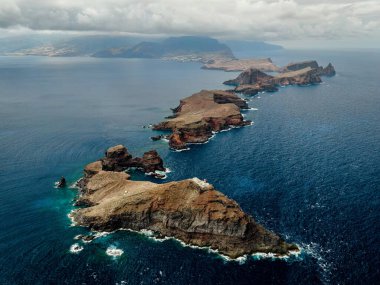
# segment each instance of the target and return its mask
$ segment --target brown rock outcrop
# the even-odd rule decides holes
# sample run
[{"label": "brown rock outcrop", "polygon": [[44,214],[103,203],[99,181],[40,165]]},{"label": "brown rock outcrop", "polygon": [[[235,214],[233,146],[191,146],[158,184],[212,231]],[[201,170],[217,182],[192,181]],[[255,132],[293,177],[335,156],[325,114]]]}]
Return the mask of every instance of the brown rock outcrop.
[{"label": "brown rock outcrop", "polygon": [[170,131],[173,133],[168,136],[170,147],[177,150],[186,149],[188,143],[202,143],[207,142],[214,132],[226,129],[232,126],[242,126],[250,124],[250,121],[245,121],[239,109],[248,109],[246,101],[232,93],[219,90],[202,90],[202,91],[180,101],[180,105],[172,110],[174,114],[167,120],[158,124],[153,126],[154,130]]},{"label": "brown rock outcrop", "polygon": [[330,77],[335,75],[336,73],[334,66],[330,63],[326,66],[326,67],[322,69],[321,75],[328,76]]},{"label": "brown rock outcrop", "polygon": [[252,217],[243,212],[237,203],[216,190],[209,184],[196,178],[162,184],[157,184],[144,181],[130,181],[128,174],[123,172],[101,171],[87,178],[82,187],[82,194],[78,200],[78,204],[87,206],[87,208],[78,209],[71,213],[72,220],[79,225],[89,227],[94,230],[101,231],[112,231],[120,229],[143,230],[152,230],[156,236],[167,236],[176,238],[188,244],[204,247],[209,247],[232,258],[259,252],[280,255],[289,254],[289,251],[298,250],[297,246],[286,243],[280,237],[264,228],[255,222]]},{"label": "brown rock outcrop", "polygon": [[94,162],[87,165],[84,170],[85,178],[90,177],[102,171],[108,171],[121,172],[131,167],[137,168],[148,174],[159,177],[160,179],[160,174],[154,173],[157,171],[165,171],[165,167],[163,165],[163,161],[155,149],[144,153],[142,158],[137,157],[133,158],[131,154],[128,152],[127,148],[122,145],[117,145],[109,148],[106,152],[104,157],[99,160]]},{"label": "brown rock outcrop", "polygon": [[241,73],[236,79],[230,80],[225,81],[223,84],[229,85],[233,85],[237,86],[239,85],[254,84],[258,83],[269,82],[273,77],[257,69],[253,69],[251,68]]},{"label": "brown rock outcrop", "polygon": [[288,85],[302,85],[317,84],[322,82],[322,81],[319,75],[320,73],[319,69],[313,69],[309,67],[300,70],[292,71],[281,73],[275,76],[271,81],[272,84],[277,85],[285,86]]},{"label": "brown rock outcrop", "polygon": [[278,89],[274,84],[270,83],[262,82],[263,83],[249,84],[245,84],[237,86],[234,90],[234,92],[241,93],[248,96],[253,96],[259,93],[260,92],[274,92],[278,91]]},{"label": "brown rock outcrop", "polygon": [[288,63],[285,67],[281,68],[281,71],[279,72],[286,72],[295,71],[310,67],[311,69],[315,69],[319,68],[319,64],[314,60],[310,60],[308,61]]},{"label": "brown rock outcrop", "polygon": [[291,63],[282,68],[281,68],[280,72],[284,73],[303,70],[306,68],[310,68],[310,69],[314,70],[315,74],[319,76],[333,76],[336,74],[334,66],[330,63],[325,67],[321,66],[320,67],[316,60],[310,60],[312,61],[307,61],[301,62]]},{"label": "brown rock outcrop", "polygon": [[270,76],[259,70],[255,69],[250,69],[243,72],[235,79],[225,81],[224,84],[236,86],[233,92],[242,93],[251,96],[263,91],[272,92],[278,91],[277,86],[298,85],[304,85],[317,84],[322,82],[320,76],[332,76],[335,74],[335,70],[331,63],[325,68],[317,65],[319,64],[315,61],[305,61],[307,62],[292,63],[283,68],[280,73],[274,76]]}]

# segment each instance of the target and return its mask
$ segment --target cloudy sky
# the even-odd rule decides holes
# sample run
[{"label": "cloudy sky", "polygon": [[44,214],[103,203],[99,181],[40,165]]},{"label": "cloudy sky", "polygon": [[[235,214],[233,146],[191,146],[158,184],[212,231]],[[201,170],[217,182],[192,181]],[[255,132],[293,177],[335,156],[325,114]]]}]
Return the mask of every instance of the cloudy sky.
[{"label": "cloudy sky", "polygon": [[76,33],[125,33],[159,35],[207,35],[219,38],[236,39],[263,40],[288,44],[317,43],[323,46],[331,44],[352,45],[363,43],[368,47],[380,47],[380,0],[234,0],[78,0],[0,0],[0,35],[5,36],[11,34],[59,32]]}]

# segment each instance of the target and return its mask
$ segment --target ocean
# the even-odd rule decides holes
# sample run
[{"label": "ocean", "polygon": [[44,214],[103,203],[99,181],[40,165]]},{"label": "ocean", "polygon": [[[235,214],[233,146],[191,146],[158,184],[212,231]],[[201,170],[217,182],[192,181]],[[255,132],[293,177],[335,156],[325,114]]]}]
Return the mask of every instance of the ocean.
[{"label": "ocean", "polygon": [[[302,51],[282,50],[267,52],[276,64],[283,65],[291,61],[315,59],[324,66],[331,61],[337,70],[336,77],[323,78],[323,84],[304,87],[286,87],[275,93],[264,93],[250,99],[249,105],[255,110],[243,111],[246,118],[254,121],[253,125],[217,134],[208,144],[192,146],[188,152],[172,152],[164,141],[152,142],[149,137],[160,133],[143,127],[159,121],[171,114],[170,108],[177,106],[180,99],[204,89],[228,89],[221,83],[239,74],[199,69],[201,64],[139,59],[54,58],[44,57],[0,57],[0,284],[298,284],[375,284],[380,279],[380,95],[380,52],[375,50],[341,51]],[[186,247],[173,240],[157,241],[143,235],[125,231],[109,234],[86,244],[74,240],[75,235],[88,233],[88,229],[71,226],[67,215],[71,210],[77,191],[69,187],[59,190],[54,187],[54,182],[63,174],[71,186],[80,176],[85,165],[103,156],[105,149],[116,144],[124,144],[132,154],[137,155],[155,148],[171,170],[166,181],[197,177],[205,179],[229,197],[234,199],[261,224],[302,247],[302,255],[284,260],[250,257],[243,262],[228,261],[206,250]],[[106,250],[111,247],[125,251],[120,257],[107,256]],[[78,242],[84,249],[77,253],[70,252],[70,247]],[[136,172],[133,179],[154,180]]]}]

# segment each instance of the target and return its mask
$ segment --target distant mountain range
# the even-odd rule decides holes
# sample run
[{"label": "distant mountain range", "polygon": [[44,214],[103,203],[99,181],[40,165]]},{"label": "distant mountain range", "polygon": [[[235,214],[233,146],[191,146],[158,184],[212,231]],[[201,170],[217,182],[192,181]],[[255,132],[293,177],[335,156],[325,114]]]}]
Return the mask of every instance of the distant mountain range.
[{"label": "distant mountain range", "polygon": [[235,58],[230,48],[226,45],[219,42],[218,40],[206,37],[185,36],[183,37],[172,37],[159,42],[142,42],[130,47],[113,48],[100,51],[94,54],[95,57],[113,57],[136,58],[158,58],[188,61],[206,61],[218,58],[231,59]]},{"label": "distant mountain range", "polygon": [[107,57],[136,58],[154,58],[183,61],[192,61],[209,62],[210,60],[229,59],[234,59],[234,52],[238,52],[247,50],[254,51],[281,49],[281,46],[269,44],[264,42],[234,41],[225,41],[224,43],[212,38],[195,36],[172,37],[159,40],[139,37],[121,36],[41,36],[27,37],[18,37],[0,38],[0,54],[5,55],[28,55],[51,56],[82,56]]}]

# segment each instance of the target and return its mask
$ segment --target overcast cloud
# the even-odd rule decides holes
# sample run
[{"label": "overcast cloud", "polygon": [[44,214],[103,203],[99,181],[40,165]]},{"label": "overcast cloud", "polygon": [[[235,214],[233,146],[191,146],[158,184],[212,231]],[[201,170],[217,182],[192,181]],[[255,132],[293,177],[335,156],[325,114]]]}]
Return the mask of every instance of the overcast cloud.
[{"label": "overcast cloud", "polygon": [[310,39],[324,40],[333,39],[367,39],[380,38],[380,0],[365,0],[361,1],[339,0],[321,0],[317,1],[309,0],[269,0],[265,1],[251,0],[146,0],[0,0],[0,32],[4,34],[9,32],[22,30],[47,31],[120,32],[144,34],[177,35],[185,34],[208,35],[216,37],[256,39],[272,41]]}]

